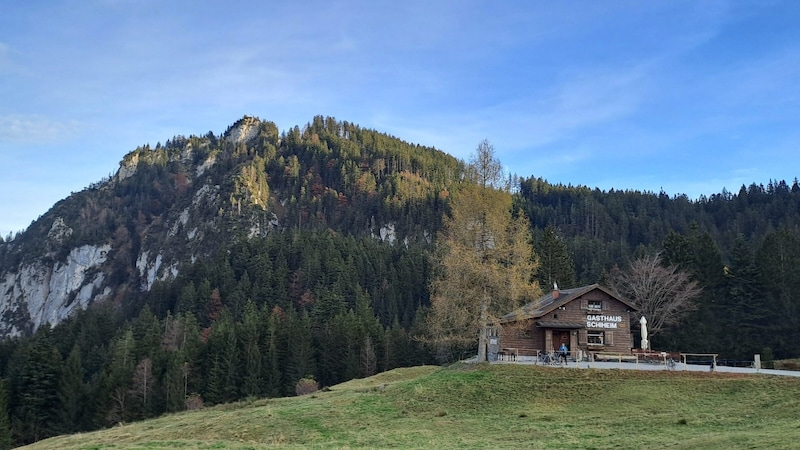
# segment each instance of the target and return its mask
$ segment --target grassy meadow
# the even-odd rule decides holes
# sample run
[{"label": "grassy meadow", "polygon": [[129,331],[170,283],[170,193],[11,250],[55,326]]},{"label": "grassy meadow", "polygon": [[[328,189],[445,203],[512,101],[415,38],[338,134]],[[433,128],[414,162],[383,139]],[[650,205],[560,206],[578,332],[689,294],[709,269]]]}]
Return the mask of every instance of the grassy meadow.
[{"label": "grassy meadow", "polygon": [[800,444],[800,378],[699,372],[684,372],[580,369],[509,365],[458,365],[446,368],[428,366],[398,369],[365,379],[355,380],[303,397],[255,400],[171,415],[91,433],[55,437],[24,448],[33,449],[202,449],[327,448],[667,448],[679,449],[714,448],[797,448]]}]

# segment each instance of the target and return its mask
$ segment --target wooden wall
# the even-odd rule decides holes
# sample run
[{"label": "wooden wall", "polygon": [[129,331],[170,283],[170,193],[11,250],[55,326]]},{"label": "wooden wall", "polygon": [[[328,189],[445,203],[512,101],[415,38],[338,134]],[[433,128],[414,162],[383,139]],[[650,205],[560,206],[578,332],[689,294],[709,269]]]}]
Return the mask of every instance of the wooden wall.
[{"label": "wooden wall", "polygon": [[[536,350],[545,351],[557,348],[559,344],[548,340],[546,330],[535,325],[537,321],[576,323],[583,324],[581,329],[569,329],[571,340],[570,350],[574,355],[577,350],[590,351],[599,351],[611,353],[630,353],[633,346],[631,331],[631,315],[628,306],[599,289],[594,289],[549,312],[541,317],[525,320],[522,324],[512,323],[504,325],[501,335],[500,348],[517,348],[520,355],[529,356],[534,355]],[[604,340],[602,345],[588,343],[591,332],[602,332]],[[598,310],[590,309],[590,305],[599,303],[602,308]],[[596,318],[602,320],[587,320],[587,316],[602,316]],[[602,323],[612,325],[617,328],[604,327]],[[561,329],[554,328],[550,332],[557,332]],[[577,337],[572,333],[577,331]]]}]

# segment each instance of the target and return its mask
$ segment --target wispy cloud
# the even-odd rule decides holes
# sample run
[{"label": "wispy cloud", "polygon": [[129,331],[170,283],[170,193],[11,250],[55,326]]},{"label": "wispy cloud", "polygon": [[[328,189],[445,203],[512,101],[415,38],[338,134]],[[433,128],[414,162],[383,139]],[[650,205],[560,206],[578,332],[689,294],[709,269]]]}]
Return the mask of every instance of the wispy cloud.
[{"label": "wispy cloud", "polygon": [[[371,119],[376,123],[412,140],[436,146],[463,158],[472,151],[481,139],[488,138],[494,143],[499,153],[511,161],[544,157],[564,162],[587,158],[591,154],[577,141],[586,130],[613,122],[635,113],[648,93],[647,67],[636,67],[621,71],[599,69],[565,76],[563,82],[522,98],[514,99],[483,108],[464,111],[454,110],[447,114],[440,111],[421,114],[412,118],[387,114]],[[562,148],[571,142],[575,149],[569,153],[547,154],[549,146],[557,145]]]},{"label": "wispy cloud", "polygon": [[0,117],[0,142],[32,145],[70,140],[79,134],[83,128],[78,120],[69,120],[61,121],[38,115],[7,115]]}]

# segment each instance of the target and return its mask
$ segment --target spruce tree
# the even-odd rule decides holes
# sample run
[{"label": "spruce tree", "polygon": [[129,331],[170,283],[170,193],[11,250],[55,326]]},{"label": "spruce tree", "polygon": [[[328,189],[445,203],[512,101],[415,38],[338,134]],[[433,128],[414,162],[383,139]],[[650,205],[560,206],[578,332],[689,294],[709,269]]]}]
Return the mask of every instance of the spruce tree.
[{"label": "spruce tree", "polygon": [[244,307],[244,315],[239,331],[242,352],[243,381],[242,390],[243,394],[249,396],[257,396],[261,394],[263,385],[262,372],[262,358],[261,345],[260,322],[259,312],[254,302],[248,301]]},{"label": "spruce tree", "polygon": [[800,354],[800,304],[797,300],[797,294],[800,290],[800,273],[798,269],[800,265],[800,239],[794,231],[782,229],[767,235],[757,253],[757,264],[759,268],[764,289],[763,297],[770,312],[768,333],[771,339],[770,343],[776,357],[792,357]]},{"label": "spruce tree", "polygon": [[0,379],[0,450],[5,450],[13,448],[15,444],[12,433],[10,420],[9,417],[9,402],[8,381],[5,379]]},{"label": "spruce tree", "polygon": [[284,341],[283,318],[283,310],[276,306],[269,314],[267,329],[267,352],[265,356],[265,375],[266,381],[265,392],[268,397],[278,397],[284,394],[283,371],[282,372],[285,350]]},{"label": "spruce tree", "polygon": [[540,285],[548,288],[557,283],[560,288],[571,288],[575,286],[575,273],[574,264],[564,241],[558,236],[556,228],[550,223],[542,232],[535,245],[536,256],[539,258],[539,267],[537,271],[537,279]]},{"label": "spruce tree", "polygon": [[12,374],[12,387],[14,407],[14,415],[13,426],[16,434],[22,442],[27,443],[34,442],[53,435],[57,432],[58,415],[58,385],[62,362],[58,351],[52,341],[50,328],[46,325],[39,329],[31,341],[18,349],[18,372]]},{"label": "spruce tree", "polygon": [[299,317],[290,310],[287,319],[287,330],[291,330],[288,346],[285,382],[286,382],[286,392],[294,392],[296,382],[302,378],[310,376],[317,378],[314,354],[312,322],[306,310],[302,312]]},{"label": "spruce tree", "polygon": [[769,335],[767,331],[769,311],[764,299],[764,288],[761,282],[761,276],[755,261],[753,252],[743,237],[739,236],[732,251],[730,267],[725,267],[725,293],[716,304],[719,330],[720,353],[731,357],[744,359],[753,357],[753,354],[760,352],[764,342],[768,342]]},{"label": "spruce tree", "polygon": [[77,431],[81,431],[84,427],[85,419],[86,388],[84,382],[84,373],[79,349],[76,345],[70,353],[65,363],[59,382],[59,388],[58,393],[60,406],[59,411],[60,425],[63,432],[70,433]]}]

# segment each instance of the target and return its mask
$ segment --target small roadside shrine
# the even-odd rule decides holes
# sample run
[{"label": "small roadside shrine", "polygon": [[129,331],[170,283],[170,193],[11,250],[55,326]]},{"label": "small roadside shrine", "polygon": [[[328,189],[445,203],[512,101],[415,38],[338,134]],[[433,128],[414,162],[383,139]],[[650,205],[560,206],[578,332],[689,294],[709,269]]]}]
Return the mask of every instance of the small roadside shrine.
[{"label": "small roadside shrine", "polygon": [[560,291],[556,286],[552,292],[504,316],[500,324],[494,345],[489,346],[489,360],[495,360],[499,357],[537,356],[542,353],[552,352],[558,349],[562,344],[566,345],[571,356],[577,358],[589,352],[620,353],[631,354],[633,339],[631,328],[631,315],[636,309],[630,302],[618,297],[608,289],[597,284]]}]

